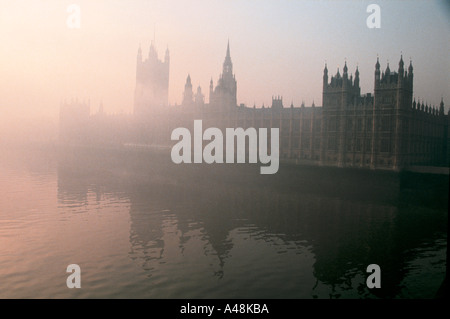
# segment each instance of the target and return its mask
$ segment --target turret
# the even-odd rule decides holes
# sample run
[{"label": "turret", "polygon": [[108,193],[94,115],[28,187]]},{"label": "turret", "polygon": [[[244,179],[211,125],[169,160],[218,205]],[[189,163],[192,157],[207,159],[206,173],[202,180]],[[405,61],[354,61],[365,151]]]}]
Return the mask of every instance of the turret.
[{"label": "turret", "polygon": [[400,59],[398,71],[399,77],[400,78],[404,76],[404,63],[402,58],[402,54]]},{"label": "turret", "polygon": [[198,106],[202,106],[204,103],[204,95],[202,93],[201,88],[202,87],[198,86],[196,95],[195,96],[195,102],[197,105]]},{"label": "turret", "polygon": [[375,67],[375,88],[377,88],[379,86],[380,82],[380,68],[379,59],[377,56],[377,61]]},{"label": "turret", "polygon": [[413,90],[413,69],[412,62],[410,59],[410,64],[408,68],[408,80],[409,88],[412,92]]},{"label": "turret", "polygon": [[168,47],[167,47],[165,52],[165,56],[164,63],[168,64],[169,62],[170,64],[170,56]]},{"label": "turret", "polygon": [[389,61],[388,63],[387,61],[387,66],[384,74],[385,74],[386,77],[389,77],[390,73]]},{"label": "turret", "polygon": [[325,65],[323,75],[323,90],[325,90],[327,86],[328,82],[328,72],[327,65],[325,62]]},{"label": "turret", "polygon": [[210,81],[209,92],[209,101],[210,105],[212,103],[214,91],[213,90],[213,80],[212,77]]},{"label": "turret", "polygon": [[439,115],[442,116],[444,115],[444,105],[443,98],[441,98],[440,106],[439,111]]},{"label": "turret", "polygon": [[191,79],[190,74],[188,74],[186,81],[185,88],[183,96],[183,105],[188,105],[192,104],[193,100],[193,95]]},{"label": "turret", "polygon": [[157,60],[158,58],[158,56],[156,50],[154,46],[153,42],[152,40],[149,51],[149,55],[148,56],[151,61],[153,60]]},{"label": "turret", "polygon": [[348,78],[348,70],[347,65],[345,60],[345,62],[343,70],[343,78],[346,79]]},{"label": "turret", "polygon": [[359,74],[358,65],[356,68],[354,82],[354,87],[358,88],[359,86]]}]

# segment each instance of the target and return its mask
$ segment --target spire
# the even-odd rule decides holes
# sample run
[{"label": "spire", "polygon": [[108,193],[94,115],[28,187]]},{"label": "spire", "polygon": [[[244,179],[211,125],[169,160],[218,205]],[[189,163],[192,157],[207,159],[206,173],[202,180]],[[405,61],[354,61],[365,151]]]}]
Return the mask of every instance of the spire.
[{"label": "spire", "polygon": [[323,75],[323,88],[325,91],[325,89],[328,84],[328,73],[327,64],[325,61],[325,65]]},{"label": "spire", "polygon": [[399,82],[400,80],[404,75],[404,63],[402,58],[402,54],[399,62],[398,74],[399,76],[398,80],[399,78]]},{"label": "spire", "polygon": [[167,61],[171,58],[170,57],[168,46],[166,47],[165,56],[165,61]]},{"label": "spire", "polygon": [[141,44],[139,44],[138,52],[137,57],[138,64],[140,62],[142,62],[142,53]]},{"label": "spire", "polygon": [[149,51],[149,58],[153,59],[157,59],[157,53],[154,45],[154,41],[152,39]]},{"label": "spire", "polygon": [[223,76],[225,76],[227,74],[231,75],[232,73],[232,64],[230,52],[229,41],[228,39],[227,46],[227,50],[225,59],[223,65]]},{"label": "spire", "polygon": [[190,74],[189,73],[186,80],[185,89],[183,95],[183,100],[182,104],[185,105],[191,105],[191,104],[193,101],[193,94],[191,80]]},{"label": "spire", "polygon": [[344,66],[343,70],[344,74],[347,74],[348,68],[347,67],[346,60]]},{"label": "spire", "polygon": [[380,70],[379,58],[377,55],[377,61],[375,66],[376,68],[376,70]]}]

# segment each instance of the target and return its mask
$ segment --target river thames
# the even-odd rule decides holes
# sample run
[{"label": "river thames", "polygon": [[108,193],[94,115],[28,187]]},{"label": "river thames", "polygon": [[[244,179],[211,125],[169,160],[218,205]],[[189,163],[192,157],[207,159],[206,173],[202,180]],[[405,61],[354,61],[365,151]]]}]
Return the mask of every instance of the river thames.
[{"label": "river thames", "polygon": [[[434,298],[445,277],[446,263],[448,210],[448,176],[440,175],[281,165],[277,175],[259,175],[259,167],[246,164],[176,165],[160,154],[148,154],[142,151],[78,149],[70,148],[59,150],[50,147],[21,150],[3,150],[0,155],[0,189],[2,193],[0,204],[0,298],[282,298],[286,299],[373,298]],[[366,286],[367,268],[372,263],[381,267],[381,289],[370,289]],[[81,268],[81,289],[68,289],[66,267],[75,263]]]}]

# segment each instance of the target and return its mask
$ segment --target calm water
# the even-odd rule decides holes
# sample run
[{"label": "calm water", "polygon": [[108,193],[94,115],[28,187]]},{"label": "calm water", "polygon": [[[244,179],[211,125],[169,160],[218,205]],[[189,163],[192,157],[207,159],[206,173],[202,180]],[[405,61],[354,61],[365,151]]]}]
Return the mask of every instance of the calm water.
[{"label": "calm water", "polygon": [[[61,152],[47,150],[1,151],[0,159],[0,298],[433,298],[445,276],[447,237],[448,176],[359,171],[335,169],[282,166],[276,175],[259,176],[259,168],[246,165],[176,166],[165,156],[113,151],[65,150]],[[371,290],[366,287],[366,266],[373,263],[381,266],[381,289]],[[81,267],[81,289],[68,289],[66,285],[66,266],[76,263]]]}]

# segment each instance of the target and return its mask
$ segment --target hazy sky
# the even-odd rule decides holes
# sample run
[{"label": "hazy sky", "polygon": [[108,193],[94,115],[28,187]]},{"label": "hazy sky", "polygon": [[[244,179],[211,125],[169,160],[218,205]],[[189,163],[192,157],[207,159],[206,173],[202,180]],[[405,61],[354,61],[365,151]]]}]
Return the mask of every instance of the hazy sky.
[{"label": "hazy sky", "polygon": [[[57,116],[61,100],[75,98],[91,100],[91,112],[96,112],[101,100],[107,113],[132,113],[137,51],[140,43],[145,57],[154,36],[160,58],[168,46],[171,57],[169,93],[169,103],[180,103],[186,77],[189,72],[195,89],[199,84],[207,94],[211,76],[216,83],[222,67],[228,38],[238,86],[238,103],[261,106],[270,104],[272,95],[282,95],[285,103],[299,106],[303,99],[308,106],[314,101],[321,106],[322,77],[325,60],[332,75],[347,62],[349,70],[353,74],[358,63],[360,72],[362,93],[373,92],[374,65],[378,53],[383,71],[389,60],[391,69],[397,70],[401,51],[407,66],[411,57],[414,68],[414,96],[438,105],[442,95],[447,109],[450,104],[449,84],[450,80],[450,9],[444,2],[426,1],[354,1],[244,0],[234,1],[198,0],[194,1],[104,0],[44,0],[14,1],[0,0],[0,75],[0,115],[4,123],[10,119],[31,116]],[[366,7],[373,2],[381,6],[381,29],[368,29]],[[66,23],[69,15],[66,9],[73,2],[81,7],[81,29],[69,29]]]}]

